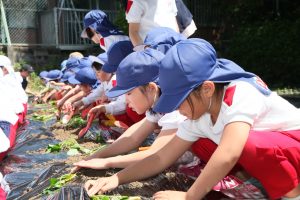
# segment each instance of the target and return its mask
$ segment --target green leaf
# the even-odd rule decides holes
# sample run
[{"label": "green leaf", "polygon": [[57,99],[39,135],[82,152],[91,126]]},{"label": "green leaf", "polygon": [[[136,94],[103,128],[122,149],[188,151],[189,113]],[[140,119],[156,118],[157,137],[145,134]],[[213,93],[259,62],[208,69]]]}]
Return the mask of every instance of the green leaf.
[{"label": "green leaf", "polygon": [[50,178],[50,185],[53,186],[58,182],[58,179],[56,178]]},{"label": "green leaf", "polygon": [[67,153],[67,155],[72,156],[80,154],[78,153],[80,152],[76,149],[70,149]]},{"label": "green leaf", "polygon": [[65,174],[58,178],[50,178],[49,183],[50,181],[50,185],[42,191],[42,194],[48,195],[53,193],[58,190],[62,187],[67,183],[71,181],[72,179],[76,177],[76,174]]},{"label": "green leaf", "polygon": [[141,200],[141,198],[137,196],[130,197],[128,196],[112,195],[95,195],[91,197],[91,200]]},{"label": "green leaf", "polygon": [[47,153],[58,152],[62,149],[61,148],[60,144],[49,144],[47,147],[46,153],[47,151]]}]

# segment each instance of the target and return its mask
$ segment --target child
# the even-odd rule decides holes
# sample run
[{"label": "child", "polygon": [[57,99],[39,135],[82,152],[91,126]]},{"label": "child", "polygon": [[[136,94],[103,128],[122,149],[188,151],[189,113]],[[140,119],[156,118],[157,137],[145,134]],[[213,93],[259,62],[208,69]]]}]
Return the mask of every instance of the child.
[{"label": "child", "polygon": [[172,46],[181,41],[187,39],[187,38],[171,29],[166,27],[159,27],[151,30],[147,35],[144,41],[145,47],[149,47],[160,51],[165,54],[167,53],[167,52]]},{"label": "child", "polygon": [[55,93],[56,93],[60,90],[60,86],[57,86],[55,83],[59,81],[61,78],[63,74],[61,71],[56,69],[57,70],[50,70],[46,75],[44,78],[47,82],[46,87],[43,91],[39,92],[41,93],[37,96],[43,99],[42,100],[45,104],[49,99],[53,99],[57,100],[55,97]]},{"label": "child", "polygon": [[[157,81],[159,62],[164,56],[161,52],[151,49],[147,49],[142,52],[135,52],[126,57],[120,64],[117,71],[117,86],[112,89],[106,94],[110,97],[115,97],[126,94],[127,104],[140,115],[146,112],[146,117],[126,130],[113,144],[89,157],[85,161],[81,161],[73,165],[77,166],[97,169],[116,168],[124,168],[139,161],[155,152],[170,140],[175,134],[179,123],[186,119],[176,111],[164,115],[162,114],[153,112],[151,108],[155,103],[160,93],[159,86],[153,81]],[[116,156],[130,151],[139,146],[147,136],[153,133],[153,131],[160,125],[161,130],[157,138],[149,150],[144,151],[122,156]]]},{"label": "child", "polygon": [[23,80],[22,81],[22,86],[24,90],[26,90],[28,83],[27,78],[30,74],[30,73],[34,72],[33,67],[27,64],[23,64],[20,70],[20,72],[16,73],[21,76]]},{"label": "child", "polygon": [[188,38],[189,37],[197,30],[197,28],[194,22],[193,17],[193,16],[182,0],[175,0],[178,11],[176,17],[179,28],[180,33],[186,37]]},{"label": "child", "polygon": [[[101,82],[98,92],[102,97],[102,99],[107,99],[105,92],[106,92],[113,88],[116,84],[116,76],[114,75],[121,61],[128,55],[133,52],[133,47],[130,41],[120,41],[113,44],[105,54],[100,54],[99,56],[101,60],[105,61],[103,65],[100,63],[94,62],[93,67],[98,78]],[[125,96],[121,94],[121,96],[112,99],[108,99],[112,103],[106,104],[101,104],[93,108],[89,113],[95,113],[97,116],[101,113],[113,114],[116,119],[123,122],[128,126],[130,126],[145,117],[142,115],[137,115],[133,110],[132,112],[126,107]]]},{"label": "child", "polygon": [[[97,79],[93,70],[90,66],[88,66],[81,69],[72,76],[68,78],[68,82],[74,85],[80,85],[81,92],[82,91],[83,91],[85,95],[83,96],[87,96],[91,91],[97,87]],[[82,105],[77,107],[78,110]],[[72,103],[75,104],[76,104],[77,101],[76,101]],[[82,100],[77,100],[80,101]],[[73,109],[75,110],[74,107]]]},{"label": "child", "polygon": [[[154,155],[110,177],[98,180],[98,186],[90,182],[86,186],[90,195],[100,190],[102,192],[113,189],[120,184],[134,180],[148,177],[162,170],[170,165],[196,141],[200,138],[209,138],[218,145],[215,149],[208,150],[207,154],[212,154],[207,164],[188,192],[170,191],[159,192],[154,195],[154,199],[202,199],[216,183],[220,180],[238,163],[252,176],[260,181],[271,199],[276,199],[281,197],[299,199],[300,191],[299,179],[300,169],[300,124],[299,120],[300,114],[299,110],[275,93],[271,92],[261,80],[253,74],[245,71],[230,60],[216,58],[216,53],[213,47],[206,41],[199,39],[188,39],[177,44],[170,50],[162,61],[159,73],[159,83],[161,87],[162,94],[153,110],[160,112],[169,112],[176,109],[188,118],[178,129],[176,137]],[[198,141],[193,148],[197,150],[205,147],[199,145]]]},{"label": "child", "polygon": [[84,25],[84,29],[82,32],[81,37],[83,38],[87,38],[91,40],[95,43],[100,45],[101,48],[105,51],[107,51],[111,45],[112,44],[119,41],[129,40],[128,36],[127,36],[110,22],[107,16],[103,11],[99,10],[92,10],[86,14],[83,21]]},{"label": "child", "polygon": [[172,29],[177,32],[179,32],[178,24],[176,20],[177,10],[175,0],[155,0],[151,1],[143,0],[133,1],[132,5],[131,5],[129,10],[127,10],[126,18],[129,25],[129,33],[130,39],[133,44],[133,46],[138,48],[139,45],[142,45],[145,38],[148,32],[154,28],[159,27],[168,27]]},{"label": "child", "polygon": [[28,97],[23,88],[22,87],[21,83],[23,80],[19,73],[15,73],[11,62],[9,58],[5,56],[1,55],[0,56],[0,66],[4,73],[3,74],[3,80],[6,84],[7,90],[9,87],[9,89],[15,96],[14,95],[14,100],[18,101],[20,106],[16,106],[16,112],[18,115],[20,124],[22,124],[26,121],[24,121],[27,111],[27,105]]}]

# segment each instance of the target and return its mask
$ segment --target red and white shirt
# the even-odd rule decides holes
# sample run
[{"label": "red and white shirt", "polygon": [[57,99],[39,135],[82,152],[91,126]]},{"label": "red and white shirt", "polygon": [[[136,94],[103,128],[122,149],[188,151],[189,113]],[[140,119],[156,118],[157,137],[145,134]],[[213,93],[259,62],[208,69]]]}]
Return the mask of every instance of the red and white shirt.
[{"label": "red and white shirt", "polygon": [[187,120],[181,124],[177,133],[178,136],[183,139],[189,141],[195,141],[202,137],[203,138],[209,138],[217,144],[219,144],[225,126],[230,123],[239,121],[241,122],[245,122],[251,125],[251,130],[262,131],[277,131],[300,130],[300,110],[295,107],[287,101],[273,92],[269,96],[265,96],[249,83],[244,81],[233,81],[227,86],[225,88],[223,99],[219,115],[215,124],[212,123],[210,114],[206,113],[197,120]]},{"label": "red and white shirt", "polygon": [[105,51],[107,51],[112,44],[116,42],[122,41],[129,40],[129,37],[125,35],[112,35],[105,37],[101,37],[100,42],[100,44],[99,44],[101,48]]}]

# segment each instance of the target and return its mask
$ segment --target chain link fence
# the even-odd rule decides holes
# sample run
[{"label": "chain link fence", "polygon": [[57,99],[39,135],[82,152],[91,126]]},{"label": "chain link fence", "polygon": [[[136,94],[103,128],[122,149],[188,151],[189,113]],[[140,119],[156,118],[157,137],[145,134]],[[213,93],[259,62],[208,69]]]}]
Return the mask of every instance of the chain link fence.
[{"label": "chain link fence", "polygon": [[[35,44],[39,43],[39,34],[38,36],[39,23],[38,16],[40,12],[47,9],[47,0],[2,0],[2,4],[4,9],[0,11],[5,13],[1,13],[2,18],[1,19],[1,44],[7,44],[7,37],[10,37],[11,43],[14,44]],[[5,34],[4,23],[4,15],[6,18],[8,28],[9,36]]]},{"label": "chain link fence", "polygon": [[[0,44],[5,45],[9,44],[11,42],[12,45],[32,45],[55,46],[61,49],[72,49],[76,48],[79,49],[88,47],[92,45],[90,41],[80,37],[83,26],[82,21],[86,13],[90,11],[89,9],[83,9],[69,8],[65,8],[53,7],[49,9],[49,0],[0,0],[2,2],[1,17],[1,28],[0,32],[1,38]],[[104,10],[107,14],[110,20],[113,21],[116,17],[118,11]],[[7,22],[7,27],[5,27],[5,22]]]}]

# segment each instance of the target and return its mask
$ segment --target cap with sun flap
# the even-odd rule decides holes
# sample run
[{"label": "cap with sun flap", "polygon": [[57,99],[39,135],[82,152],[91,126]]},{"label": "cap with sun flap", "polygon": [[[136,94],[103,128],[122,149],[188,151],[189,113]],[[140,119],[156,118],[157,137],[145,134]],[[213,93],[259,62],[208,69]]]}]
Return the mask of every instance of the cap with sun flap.
[{"label": "cap with sun flap", "polygon": [[117,70],[116,75],[117,85],[109,91],[106,95],[111,98],[119,96],[126,93],[135,88],[157,80],[160,63],[164,56],[164,54],[159,51],[149,48],[143,51],[135,52],[128,55],[120,64]]}]

